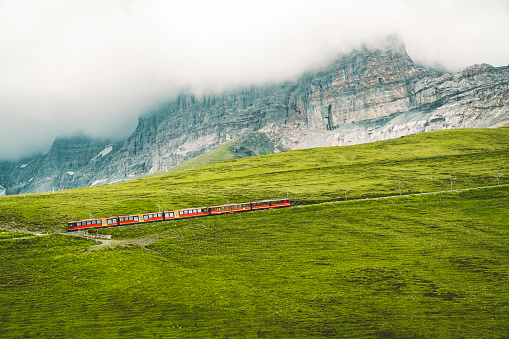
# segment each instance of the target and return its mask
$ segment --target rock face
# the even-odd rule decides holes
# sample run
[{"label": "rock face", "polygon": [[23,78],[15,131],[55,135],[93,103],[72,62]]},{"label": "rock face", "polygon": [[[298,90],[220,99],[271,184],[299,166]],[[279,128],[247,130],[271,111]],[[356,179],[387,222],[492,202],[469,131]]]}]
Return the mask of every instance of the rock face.
[{"label": "rock face", "polygon": [[84,136],[56,139],[48,153],[19,161],[15,163],[7,162],[0,163],[0,182],[4,189],[4,194],[12,194],[40,192],[73,188],[91,185],[90,180],[100,168],[104,166],[113,152],[114,146],[105,141],[93,140]]},{"label": "rock face", "polygon": [[474,127],[500,127],[509,125],[509,67],[494,67],[485,64],[471,66],[459,73],[446,73],[415,65],[400,42],[393,41],[382,49],[372,50],[364,49],[342,56],[323,69],[304,74],[297,81],[240,89],[219,94],[196,96],[190,93],[183,93],[174,101],[162,106],[150,115],[139,118],[138,127],[128,139],[117,144],[80,137],[56,139],[49,153],[14,163],[6,162],[0,163],[0,195],[47,191],[112,183],[131,177],[152,173],[174,166],[213,149],[229,140],[238,140],[232,150],[243,156],[303,148],[347,145],[384,140],[436,129]]}]

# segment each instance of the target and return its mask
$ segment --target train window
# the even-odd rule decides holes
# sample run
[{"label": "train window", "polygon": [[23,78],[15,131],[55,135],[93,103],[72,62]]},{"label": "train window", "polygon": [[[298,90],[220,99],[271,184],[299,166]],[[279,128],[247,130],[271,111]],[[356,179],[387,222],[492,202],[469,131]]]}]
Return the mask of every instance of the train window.
[{"label": "train window", "polygon": [[195,213],[199,212],[195,209],[191,212]]},{"label": "train window", "polygon": [[170,217],[174,217],[174,213],[172,211],[170,214]]},{"label": "train window", "polygon": [[77,225],[80,226],[81,226],[81,222],[78,222]]},{"label": "train window", "polygon": [[159,212],[158,217],[162,217],[163,215],[164,214],[160,213]]},{"label": "train window", "polygon": [[137,215],[135,218],[134,216],[134,221],[139,221],[139,219]]},{"label": "train window", "polygon": [[149,216],[148,215],[144,215],[143,218],[145,221],[148,220]]},{"label": "train window", "polygon": [[112,220],[107,220],[107,224],[110,225],[112,224]]},{"label": "train window", "polygon": [[88,220],[87,225],[91,225],[91,221],[89,221]]}]

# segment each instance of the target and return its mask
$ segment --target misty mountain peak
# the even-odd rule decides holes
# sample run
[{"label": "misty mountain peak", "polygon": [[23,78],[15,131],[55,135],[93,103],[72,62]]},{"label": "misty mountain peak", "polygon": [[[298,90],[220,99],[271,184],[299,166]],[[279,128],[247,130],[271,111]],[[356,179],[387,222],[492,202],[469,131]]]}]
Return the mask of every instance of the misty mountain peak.
[{"label": "misty mountain peak", "polygon": [[389,139],[426,131],[449,128],[509,126],[509,67],[491,67],[486,64],[474,65],[458,73],[440,72],[415,65],[406,52],[404,43],[397,36],[391,36],[340,57],[324,68],[306,73],[294,81],[260,86],[250,86],[213,94],[196,96],[186,92],[158,108],[153,114],[140,117],[138,126],[129,138],[110,147],[111,143],[94,140],[81,136],[56,139],[48,154],[18,163],[0,163],[0,183],[7,194],[44,191],[111,183],[136,176],[164,170],[231,142],[230,152],[239,157],[256,154],[314,147],[350,145]]}]

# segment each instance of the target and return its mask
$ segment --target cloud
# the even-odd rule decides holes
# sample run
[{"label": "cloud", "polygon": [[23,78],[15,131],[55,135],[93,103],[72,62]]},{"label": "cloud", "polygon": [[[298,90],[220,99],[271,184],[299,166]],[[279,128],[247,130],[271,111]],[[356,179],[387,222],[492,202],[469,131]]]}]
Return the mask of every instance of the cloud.
[{"label": "cloud", "polygon": [[135,129],[138,116],[157,104],[174,97],[182,88],[191,88],[197,91],[216,91],[241,85],[257,84],[294,78],[309,68],[323,65],[333,56],[360,46],[363,42],[376,40],[397,33],[406,44],[408,53],[418,63],[437,65],[456,71],[472,64],[486,62],[497,66],[509,64],[509,50],[506,35],[509,30],[509,3],[505,1],[386,1],[335,1],[331,0],[287,1],[269,0],[247,1],[215,0],[164,1],[120,0],[103,1],[25,0],[0,0],[0,152],[0,159],[12,159],[47,150],[56,136],[82,132],[93,137],[124,139]]}]

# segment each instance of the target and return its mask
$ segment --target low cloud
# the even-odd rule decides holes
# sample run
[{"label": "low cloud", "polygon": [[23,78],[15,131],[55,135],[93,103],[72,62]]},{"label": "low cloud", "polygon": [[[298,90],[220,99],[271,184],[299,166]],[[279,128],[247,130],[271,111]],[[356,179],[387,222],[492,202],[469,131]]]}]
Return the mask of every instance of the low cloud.
[{"label": "low cloud", "polygon": [[357,1],[353,2],[328,0],[298,1],[203,1],[165,1],[117,0],[110,1],[18,0],[0,0],[0,160],[13,159],[48,150],[55,137],[82,132],[92,137],[120,139],[125,138],[134,130],[138,117],[156,105],[172,98],[185,87],[197,91],[217,91],[242,85],[281,81],[294,78],[306,70],[323,65],[338,53],[345,53],[365,43],[396,34],[405,42],[409,55],[417,62],[456,71],[472,64],[485,62],[498,66],[509,64],[509,46],[506,41],[509,30],[509,4],[506,0],[480,1]]}]

